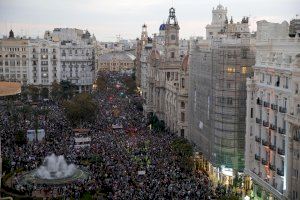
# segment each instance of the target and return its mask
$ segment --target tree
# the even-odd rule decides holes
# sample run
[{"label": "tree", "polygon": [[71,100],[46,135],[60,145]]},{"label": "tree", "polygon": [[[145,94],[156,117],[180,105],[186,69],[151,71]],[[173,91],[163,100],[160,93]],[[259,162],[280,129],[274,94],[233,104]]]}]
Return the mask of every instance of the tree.
[{"label": "tree", "polygon": [[60,82],[61,88],[61,92],[63,100],[64,99],[70,99],[74,96],[75,90],[75,85],[73,84],[69,81],[64,81],[64,80]]},{"label": "tree", "polygon": [[37,101],[39,97],[39,92],[40,92],[38,87],[37,87],[33,85],[29,85],[28,88],[29,93],[31,96],[33,101]]},{"label": "tree", "polygon": [[60,84],[55,80],[52,84],[51,86],[51,90],[50,95],[51,93],[51,98],[57,101],[57,100],[61,99],[62,95],[62,88]]},{"label": "tree", "polygon": [[49,96],[49,89],[44,87],[44,88],[41,89],[41,96],[43,99],[47,99]]},{"label": "tree", "polygon": [[23,117],[23,121],[25,122],[29,114],[30,115],[32,111],[32,110],[31,106],[25,105],[22,106],[22,107],[17,110],[20,112]]},{"label": "tree", "polygon": [[127,88],[129,94],[134,94],[136,91],[136,83],[132,77],[129,77],[125,79],[124,82]]},{"label": "tree", "polygon": [[15,138],[16,144],[20,146],[26,143],[26,133],[25,135],[24,131],[20,130],[18,130],[15,136]]},{"label": "tree", "polygon": [[79,123],[81,128],[82,127],[82,123],[85,122],[90,122],[94,121],[95,117],[96,117],[97,105],[93,100],[90,94],[84,93],[82,93],[77,95],[70,100],[64,102],[63,107],[64,105],[66,115],[70,122],[72,122],[76,127]]},{"label": "tree", "polygon": [[107,81],[105,77],[98,77],[96,81],[97,89],[98,91],[105,90],[106,90],[107,86]]},{"label": "tree", "polygon": [[178,159],[182,168],[188,171],[192,170],[193,164],[192,158],[193,152],[193,148],[192,146],[186,139],[182,138],[178,138],[173,141],[172,141],[171,145],[172,149],[177,157],[178,157]]}]

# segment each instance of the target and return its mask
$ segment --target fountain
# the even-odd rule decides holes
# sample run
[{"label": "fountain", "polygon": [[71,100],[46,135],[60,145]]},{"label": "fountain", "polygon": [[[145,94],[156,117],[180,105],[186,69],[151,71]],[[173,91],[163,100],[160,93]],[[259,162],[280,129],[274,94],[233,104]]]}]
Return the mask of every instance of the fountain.
[{"label": "fountain", "polygon": [[51,155],[46,157],[44,161],[44,164],[37,169],[36,174],[37,177],[43,179],[57,179],[66,178],[71,176],[76,172],[76,168],[74,164],[72,164],[68,165],[65,160],[64,156],[60,155],[61,156],[57,156],[54,154]]},{"label": "fountain", "polygon": [[73,164],[67,164],[67,163],[63,155],[57,156],[55,154],[51,154],[51,155],[46,157],[44,160],[43,164],[38,168],[32,171],[24,173],[19,179],[19,181],[18,181],[20,185],[62,185],[71,183],[78,180],[84,180],[88,178],[89,176],[88,172],[84,170],[80,169]]}]

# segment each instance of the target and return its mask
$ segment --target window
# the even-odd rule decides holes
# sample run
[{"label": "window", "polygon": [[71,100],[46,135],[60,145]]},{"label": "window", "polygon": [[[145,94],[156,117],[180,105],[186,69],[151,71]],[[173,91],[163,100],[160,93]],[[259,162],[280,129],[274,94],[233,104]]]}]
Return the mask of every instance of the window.
[{"label": "window", "polygon": [[184,122],[185,120],[185,113],[183,112],[181,112],[181,121]]},{"label": "window", "polygon": [[177,37],[173,34],[172,36],[171,34],[171,40],[175,40],[176,38]]},{"label": "window", "polygon": [[185,88],[185,82],[184,84],[185,81],[183,77],[181,80],[181,84],[182,88]]},{"label": "window", "polygon": [[241,57],[244,59],[248,58],[247,57],[247,49],[242,49],[241,55],[242,53]]},{"label": "window", "polygon": [[247,72],[247,67],[243,66],[242,69],[242,74],[246,74]]},{"label": "window", "polygon": [[227,82],[227,88],[231,88],[231,83],[229,82]]},{"label": "window", "polygon": [[184,131],[185,133],[184,129],[181,129],[181,137],[185,138],[184,137]]},{"label": "window", "polygon": [[250,117],[253,118],[253,108],[251,108],[251,112]]},{"label": "window", "polygon": [[233,98],[229,97],[227,99],[227,103],[228,105],[232,105],[233,104],[232,99]]},{"label": "window", "polygon": [[175,58],[175,53],[173,52],[171,52],[171,58]]},{"label": "window", "polygon": [[185,109],[183,108],[185,108],[185,103],[183,102],[181,102],[181,108]]}]

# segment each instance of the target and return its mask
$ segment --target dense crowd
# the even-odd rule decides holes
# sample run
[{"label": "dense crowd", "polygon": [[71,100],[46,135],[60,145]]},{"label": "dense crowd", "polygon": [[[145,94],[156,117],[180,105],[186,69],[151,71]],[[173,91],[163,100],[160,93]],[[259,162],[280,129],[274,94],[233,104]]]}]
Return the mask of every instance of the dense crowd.
[{"label": "dense crowd", "polygon": [[[17,174],[12,182],[15,189],[27,195],[63,196],[67,199],[73,198],[78,199],[87,191],[96,199],[101,196],[110,199],[211,199],[216,198],[216,190],[206,175],[202,172],[188,171],[181,168],[171,147],[171,143],[177,138],[174,134],[150,130],[147,123],[148,121],[133,102],[141,101],[140,97],[134,94],[129,94],[123,81],[129,75],[116,73],[102,73],[101,76],[108,80],[106,89],[92,95],[99,106],[97,117],[93,123],[83,123],[83,128],[90,128],[91,146],[77,151],[74,147],[74,134],[71,126],[65,116],[62,106],[55,102],[49,102],[44,104],[50,111],[46,117],[40,119],[40,126],[45,129],[46,135],[44,142],[28,142],[22,145],[15,145],[15,131],[29,129],[33,126],[31,117],[26,122],[12,123],[8,111],[5,107],[1,107],[1,129],[2,153],[4,158],[10,160],[11,172],[21,168],[27,171],[35,169],[42,164],[44,158],[52,153],[59,155],[64,155],[68,162],[87,169],[91,175],[88,180],[80,180],[67,185],[51,187],[47,186],[34,186],[30,188],[18,184],[18,178],[21,174]],[[85,167],[82,161],[90,159],[96,157],[96,162],[89,162]],[[118,125],[123,127],[115,130],[111,125]]]}]

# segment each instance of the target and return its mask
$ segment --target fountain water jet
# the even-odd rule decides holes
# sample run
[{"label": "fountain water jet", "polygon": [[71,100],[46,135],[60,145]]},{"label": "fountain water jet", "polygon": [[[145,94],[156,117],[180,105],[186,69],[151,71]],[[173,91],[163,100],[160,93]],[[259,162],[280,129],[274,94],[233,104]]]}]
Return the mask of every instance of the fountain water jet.
[{"label": "fountain water jet", "polygon": [[39,178],[44,179],[59,179],[69,177],[73,175],[75,173],[76,169],[75,165],[73,164],[68,165],[65,160],[64,156],[60,155],[61,156],[56,156],[55,154],[51,154],[51,155],[46,157],[42,166],[39,167],[36,172],[36,176]]}]

